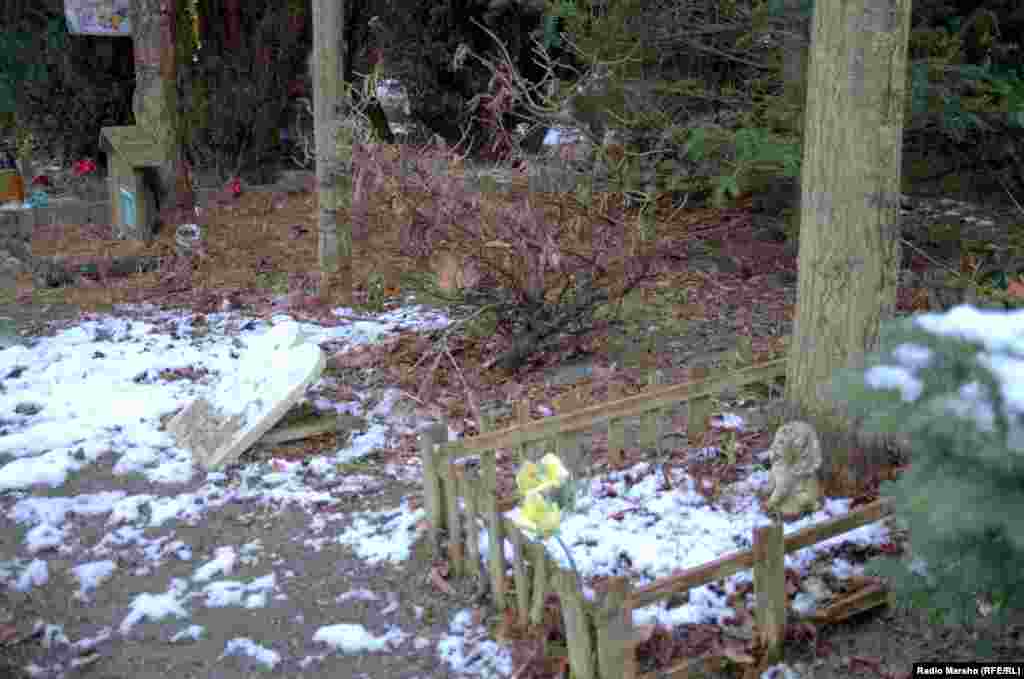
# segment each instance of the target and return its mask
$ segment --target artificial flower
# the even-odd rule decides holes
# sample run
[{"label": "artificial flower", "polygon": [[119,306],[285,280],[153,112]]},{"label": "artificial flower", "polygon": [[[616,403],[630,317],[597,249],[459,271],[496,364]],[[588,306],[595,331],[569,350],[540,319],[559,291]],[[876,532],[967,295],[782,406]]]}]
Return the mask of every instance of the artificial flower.
[{"label": "artificial flower", "polygon": [[524,463],[516,475],[516,482],[521,494],[525,496],[532,492],[540,493],[559,486],[569,478],[569,473],[563,465],[557,456],[549,453],[540,460],[540,464],[529,462]]},{"label": "artificial flower", "polygon": [[84,159],[76,162],[73,167],[73,173],[79,177],[96,171],[97,167],[94,161],[90,159]]},{"label": "artificial flower", "polygon": [[544,536],[553,535],[557,530],[561,521],[560,509],[555,504],[547,501],[538,492],[532,492],[527,494],[516,515],[512,519],[513,523],[525,530]]}]

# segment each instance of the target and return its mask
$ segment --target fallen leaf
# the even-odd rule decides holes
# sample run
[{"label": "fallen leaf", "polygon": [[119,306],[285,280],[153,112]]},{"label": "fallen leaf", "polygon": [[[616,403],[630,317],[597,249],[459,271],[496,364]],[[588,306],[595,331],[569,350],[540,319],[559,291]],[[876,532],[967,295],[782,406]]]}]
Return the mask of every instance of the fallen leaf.
[{"label": "fallen leaf", "polygon": [[5,645],[17,636],[17,630],[14,626],[5,624],[0,624],[0,643]]},{"label": "fallen leaf", "polygon": [[855,671],[864,667],[871,669],[876,673],[883,676],[886,674],[882,667],[882,659],[864,656],[852,656],[848,658],[850,670]]},{"label": "fallen leaf", "polygon": [[455,591],[447,582],[444,577],[440,572],[439,568],[436,567],[431,569],[429,577],[434,586],[446,594],[453,596],[455,595]]},{"label": "fallen leaf", "polygon": [[643,625],[638,625],[634,626],[634,640],[639,644],[649,641],[656,627],[654,624],[647,624]]},{"label": "fallen leaf", "polygon": [[726,640],[720,644],[720,654],[732,661],[738,664],[747,665],[754,663],[755,659],[748,650],[748,644],[738,641]]},{"label": "fallen leaf", "polygon": [[286,206],[287,200],[287,194],[283,192],[276,192],[272,193],[268,202],[268,206],[267,213],[280,210]]}]

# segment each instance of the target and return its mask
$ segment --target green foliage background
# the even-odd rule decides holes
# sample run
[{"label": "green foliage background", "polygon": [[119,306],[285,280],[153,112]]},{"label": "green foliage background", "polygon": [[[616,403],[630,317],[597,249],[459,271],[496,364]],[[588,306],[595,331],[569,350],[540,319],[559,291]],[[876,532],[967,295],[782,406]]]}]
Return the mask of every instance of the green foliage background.
[{"label": "green foliage background", "polygon": [[[688,51],[703,55],[707,49],[674,44],[668,50],[651,28],[651,4],[640,0],[610,0],[603,12],[594,12],[587,0],[550,0],[544,23],[543,45],[561,45],[558,26],[587,58],[611,64],[609,84],[602,92],[575,96],[575,115],[594,130],[594,119],[626,131],[634,159],[656,150],[657,160],[649,158],[624,169],[633,174],[625,185],[657,185],[660,190],[709,191],[717,204],[744,191],[759,190],[770,178],[796,177],[801,156],[802,106],[794,107],[781,88],[783,49],[759,47],[761,38],[779,30],[791,30],[794,19],[810,19],[814,2],[805,0],[795,14],[784,14],[782,0],[749,3],[748,9],[735,2],[715,2],[718,26],[736,26],[736,31],[708,31],[713,37],[700,40],[722,56],[701,75],[663,66]],[[1024,61],[1020,48],[1015,52],[1007,29],[1001,35],[996,14],[983,12],[970,18],[951,16],[942,4],[926,0],[914,4],[914,22],[909,49],[908,97],[905,148],[946,153],[956,158],[956,169],[1003,171],[1014,188],[1024,190]],[[710,127],[686,123],[708,108],[737,112],[730,122]],[[692,161],[712,160],[718,171],[694,170]],[[696,2],[686,5],[699,20],[708,21]],[[576,83],[564,82],[561,92],[568,97]],[[693,35],[703,36],[700,23],[687,27]],[[982,63],[969,63],[980,54],[986,55]],[[638,81],[648,84],[638,97]]]}]

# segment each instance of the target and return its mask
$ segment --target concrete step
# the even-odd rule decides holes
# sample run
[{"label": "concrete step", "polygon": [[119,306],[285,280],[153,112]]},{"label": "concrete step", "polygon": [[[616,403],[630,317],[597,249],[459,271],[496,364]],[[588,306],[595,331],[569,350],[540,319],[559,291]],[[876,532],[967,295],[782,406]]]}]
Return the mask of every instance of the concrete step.
[{"label": "concrete step", "polygon": [[109,223],[111,218],[109,201],[88,201],[73,199],[61,199],[50,202],[46,207],[24,209],[0,210],[0,233],[7,233],[17,228],[30,230],[37,225],[47,225],[63,223],[72,224],[101,223]]}]

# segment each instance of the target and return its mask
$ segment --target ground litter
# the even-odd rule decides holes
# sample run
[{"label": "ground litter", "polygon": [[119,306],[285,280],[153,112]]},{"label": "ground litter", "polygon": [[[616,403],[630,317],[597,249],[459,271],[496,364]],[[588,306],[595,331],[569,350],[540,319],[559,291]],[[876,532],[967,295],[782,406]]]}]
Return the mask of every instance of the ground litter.
[{"label": "ground litter", "polygon": [[[403,567],[424,530],[424,512],[413,504],[414,489],[396,505],[375,511],[344,511],[343,495],[373,493],[381,478],[342,473],[338,467],[389,445],[393,424],[378,403],[368,427],[335,453],[304,461],[273,460],[241,465],[233,472],[202,472],[160,426],[161,418],[195,397],[215,393],[221,379],[237,373],[242,350],[270,338],[268,324],[231,313],[211,314],[202,332],[195,332],[186,316],[153,309],[145,320],[105,316],[0,352],[0,515],[18,538],[0,543],[0,585],[19,592],[43,592],[60,580],[78,585],[71,597],[84,604],[102,599],[105,619],[41,618],[32,623],[50,646],[74,650],[47,664],[39,659],[24,668],[34,676],[64,676],[75,668],[75,658],[112,656],[144,629],[149,642],[169,646],[215,642],[220,653],[209,662],[218,673],[194,676],[242,676],[253,668],[310,676],[329,676],[331,658],[389,652],[429,658],[414,677],[440,674],[506,677],[514,671],[508,652],[485,636],[466,609],[443,621],[447,631],[428,635],[387,620],[424,621],[423,606],[411,606],[411,617],[397,614],[408,606],[392,593],[362,587],[333,592],[334,616],[328,606],[317,624],[289,605],[293,583],[303,578],[304,561],[327,549],[347,548],[368,566]],[[561,535],[583,577],[630,574],[638,585],[749,547],[752,528],[768,523],[753,494],[769,480],[766,470],[754,470],[730,491],[730,502],[709,504],[689,477],[674,479],[673,490],[663,490],[644,464],[592,478],[575,513],[562,522]],[[377,322],[327,327],[293,322],[285,333],[301,333],[310,344],[373,342],[392,332],[445,326],[445,316],[412,307],[379,315]],[[735,614],[726,599],[752,576],[742,571],[718,585],[695,587],[684,605],[659,604],[634,611],[634,624],[720,621]],[[827,563],[833,577],[843,580],[863,570],[840,554],[888,542],[891,536],[880,521],[786,556],[786,566],[806,574],[814,563]],[[218,532],[216,542],[193,537],[220,512],[239,506],[263,509],[256,522],[299,512],[288,536],[290,556],[267,539]],[[994,315],[960,309],[924,322],[992,342],[995,350],[1021,340],[1019,312],[1005,325],[994,324]],[[830,497],[819,512],[784,525],[786,534],[850,511],[850,500]],[[382,623],[366,626],[342,612],[350,606],[374,606]],[[251,619],[271,607],[290,622],[288,630],[261,627]],[[384,469],[387,476],[416,488],[418,467]],[[912,374],[891,370],[876,377],[912,389]],[[792,603],[801,612],[815,610],[814,593],[801,590]],[[326,404],[338,411],[367,414],[363,401]],[[161,376],[187,367],[203,376],[195,380],[168,380]],[[214,609],[231,614],[227,630],[212,625]],[[552,539],[547,551],[566,568],[567,557]],[[141,591],[123,584],[134,578],[162,586]],[[742,428],[742,419],[726,412],[718,425]],[[996,366],[1011,373],[1020,368],[1004,361]],[[240,669],[225,660],[245,657]],[[486,556],[486,532],[481,529],[481,545]],[[287,316],[272,319],[284,329]]]}]

